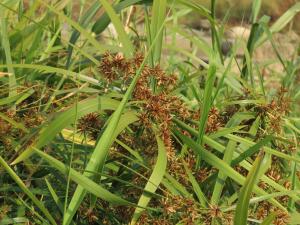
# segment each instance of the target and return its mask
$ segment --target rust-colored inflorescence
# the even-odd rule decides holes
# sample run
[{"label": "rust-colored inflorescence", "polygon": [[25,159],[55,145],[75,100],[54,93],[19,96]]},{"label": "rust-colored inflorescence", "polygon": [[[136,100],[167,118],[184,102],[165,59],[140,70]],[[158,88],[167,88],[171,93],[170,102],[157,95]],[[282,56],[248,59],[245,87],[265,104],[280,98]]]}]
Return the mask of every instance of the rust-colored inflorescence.
[{"label": "rust-colored inflorescence", "polygon": [[[186,118],[190,115],[187,109],[179,98],[170,94],[176,84],[177,79],[174,74],[166,74],[158,65],[152,68],[147,65],[145,65],[142,70],[139,79],[136,84],[132,99],[140,102],[140,121],[146,128],[150,128],[155,123],[159,129],[162,138],[167,148],[171,149],[172,144],[170,132],[170,127],[172,123],[172,117],[175,113],[183,118]],[[100,67],[100,71],[103,75],[106,81],[110,83],[116,80],[122,81],[124,85],[128,85],[135,74],[139,69],[144,59],[143,55],[138,53],[131,59],[127,59],[122,56],[123,55],[106,53],[103,58]]]},{"label": "rust-colored inflorescence", "polygon": [[282,130],[282,125],[283,117],[287,115],[290,111],[291,102],[290,98],[286,95],[287,90],[285,88],[281,87],[276,97],[272,99],[270,103],[264,106],[260,107],[262,115],[266,118],[267,126],[266,128],[268,133],[271,133],[280,134]]},{"label": "rust-colored inflorescence", "polygon": [[78,126],[77,124],[79,132],[85,135],[93,140],[96,140],[103,124],[100,118],[100,115],[96,112],[92,112],[94,113],[90,113],[79,119]]}]

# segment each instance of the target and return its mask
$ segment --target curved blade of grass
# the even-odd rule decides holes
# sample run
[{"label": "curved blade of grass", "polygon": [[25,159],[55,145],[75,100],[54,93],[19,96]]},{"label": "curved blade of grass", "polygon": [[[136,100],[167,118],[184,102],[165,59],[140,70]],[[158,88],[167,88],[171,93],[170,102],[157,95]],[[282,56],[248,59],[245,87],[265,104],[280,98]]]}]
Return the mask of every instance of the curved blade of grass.
[{"label": "curved blade of grass", "polygon": [[11,177],[18,185],[21,189],[33,202],[44,214],[51,224],[57,225],[55,220],[47,209],[42,202],[39,201],[35,196],[26,186],[20,178],[11,168],[1,156],[0,157],[0,163]]},{"label": "curved blade of grass", "polygon": [[214,133],[208,135],[208,137],[212,139],[216,139],[223,136],[227,134],[231,134],[232,133],[237,132],[247,126],[243,125],[242,126],[238,126],[227,128],[223,128],[219,130]]},{"label": "curved blade of grass", "polygon": [[17,122],[6,115],[2,113],[0,113],[0,118],[6,121],[16,128],[21,130],[26,133],[29,133],[29,129],[27,129],[23,123],[21,123]]},{"label": "curved blade of grass", "polygon": [[205,208],[207,207],[208,200],[207,200],[205,195],[201,189],[201,188],[198,183],[196,179],[193,175],[192,173],[186,164],[187,163],[183,163],[184,167],[189,178],[189,180],[193,187],[195,193],[197,197],[200,202],[202,207]]},{"label": "curved blade of grass", "polygon": [[265,138],[258,142],[254,145],[249,148],[249,149],[242,153],[232,161],[231,165],[234,166],[238,165],[241,162],[251,156],[257,152],[259,152],[260,149],[272,140],[275,138],[272,136],[266,136]]},{"label": "curved blade of grass", "polygon": [[30,90],[24,91],[13,96],[10,96],[5,98],[1,98],[0,101],[0,106],[12,103],[16,103],[15,104],[19,103],[27,98],[34,93],[34,90],[32,89],[28,89]]},{"label": "curved blade of grass", "polygon": [[214,59],[213,62],[210,63],[207,74],[207,81],[205,87],[203,100],[202,109],[201,115],[199,123],[199,130],[197,142],[201,145],[203,140],[203,137],[205,133],[206,124],[208,116],[212,103],[212,93],[216,76],[216,72],[217,68],[214,62]]},{"label": "curved blade of grass", "polygon": [[[41,130],[37,136],[36,141],[28,148],[17,157],[11,164],[16,164],[22,161],[27,158],[31,155],[33,151],[33,147],[40,148],[51,142],[54,137],[64,128],[71,124],[74,120],[76,113],[76,106],[74,105],[65,111],[59,114],[46,126]],[[77,117],[79,118],[88,113],[101,110],[112,110],[116,109],[119,103],[118,101],[109,98],[103,97],[99,97],[97,98],[93,98],[82,101],[78,103]]]},{"label": "curved blade of grass", "polygon": [[[15,68],[34,69],[34,70],[43,71],[49,73],[53,73],[62,74],[62,75],[71,79],[73,79],[76,77],[77,80],[79,80],[90,83],[95,85],[99,85],[99,81],[98,80],[88,76],[78,73],[66,70],[63,69],[50,66],[41,65],[33,64],[12,64],[11,66]],[[9,65],[0,65],[0,68],[4,68],[8,66]]]},{"label": "curved blade of grass", "polygon": [[[155,165],[152,173],[143,191],[147,191],[148,193],[144,192],[140,198],[138,202],[138,206],[145,207],[146,207],[151,199],[151,197],[148,192],[152,193],[156,193],[155,192],[162,180],[166,170],[167,162],[166,150],[163,142],[160,137],[156,135],[156,139],[158,147],[158,152],[157,161]],[[136,224],[136,223],[144,210],[145,209],[143,209],[139,207],[137,208],[136,208],[132,218],[131,223],[132,225]]]},{"label": "curved blade of grass", "polygon": [[140,162],[144,162],[143,158],[142,157],[138,152],[131,148],[123,142],[117,139],[115,140],[117,144],[118,144],[125,149],[132,155]]},{"label": "curved blade of grass", "polygon": [[212,54],[212,50],[206,41],[204,40],[200,37],[196,36],[192,33],[186,32],[185,30],[178,27],[172,27],[170,28],[169,28],[172,32],[177,33],[181,36],[187,39],[197,47],[207,56],[211,55]]},{"label": "curved blade of grass", "polygon": [[50,182],[46,179],[45,180],[46,184],[51,195],[54,201],[59,209],[62,214],[63,212],[63,205],[56,193]]},{"label": "curved blade of grass", "polygon": [[263,159],[263,154],[264,153],[260,152],[255,161],[251,169],[248,174],[243,186],[240,191],[240,193],[238,199],[237,207],[235,212],[234,221],[234,225],[246,225],[247,223],[248,213],[249,203],[252,191],[257,182],[259,178],[258,176],[259,174],[261,163]]},{"label": "curved blade of grass", "polygon": [[185,197],[189,197],[190,195],[190,194],[185,187],[172,176],[168,173],[166,171],[165,176],[166,180],[170,182],[168,183],[171,183],[173,188],[175,188],[181,195]]},{"label": "curved blade of grass", "polygon": [[217,52],[219,56],[219,58],[222,64],[224,64],[223,54],[222,53],[220,44],[219,33],[217,29],[218,29],[216,25],[215,15],[216,7],[217,0],[211,0],[211,14],[212,20],[210,22],[211,26],[211,30],[212,34],[211,33],[212,45],[212,50],[213,48],[214,52]]},{"label": "curved blade of grass", "polygon": [[[299,158],[295,156],[291,156],[281,152],[275,150],[269,147],[265,146],[263,148],[265,152],[287,160],[298,162],[300,162]],[[233,140],[237,142],[245,144],[249,146],[254,146],[256,143],[252,141],[236,135],[231,134],[227,134],[223,136],[229,139],[229,140]],[[210,146],[221,152],[225,151],[225,147],[207,136],[204,135],[203,141]],[[195,137],[197,137],[198,133],[196,130],[187,125],[181,121],[176,119],[172,120],[181,127],[189,132]]]},{"label": "curved blade of grass", "polygon": [[13,97],[13,96],[17,95],[16,84],[17,86],[14,70],[12,66],[11,67],[12,62],[10,46],[10,44],[8,36],[7,23],[7,19],[5,18],[1,18],[1,35],[2,37],[1,44],[4,49],[5,54],[6,58],[7,68],[9,75],[8,74],[9,80],[9,97]]},{"label": "curved blade of grass", "polygon": [[158,35],[158,38],[156,39],[152,53],[152,64],[155,65],[160,62],[161,53],[162,47],[163,33],[161,29],[160,29],[163,22],[164,22],[166,14],[167,1],[165,0],[155,0],[153,1],[152,10],[152,14],[150,28],[151,33],[150,34],[150,45],[151,45],[155,36]]},{"label": "curved blade of grass", "polygon": [[1,220],[1,225],[17,224],[27,224],[31,222],[26,218],[24,217],[16,217],[14,218],[5,218]]},{"label": "curved blade of grass", "polygon": [[34,153],[38,154],[40,157],[47,161],[50,165],[58,170],[62,173],[67,175],[68,173],[69,175],[71,180],[82,186],[86,190],[91,193],[100,198],[111,203],[121,205],[133,205],[135,204],[128,202],[130,201],[125,200],[118,196],[110,192],[87,177],[83,175],[75,170],[71,168],[69,168],[64,164],[58,160],[47,154],[41,151],[36,148],[34,148]]},{"label": "curved blade of grass", "polygon": [[[98,19],[94,25],[93,24],[92,30],[94,33],[99,34],[104,31],[107,26],[108,26],[111,21],[109,16],[108,16],[106,12],[105,14]],[[122,1],[116,5],[115,4],[114,9],[116,13],[120,13],[121,11],[122,10],[130,6],[143,1],[144,0],[126,0]]]},{"label": "curved blade of grass", "polygon": [[[226,179],[226,175],[221,171],[219,171],[216,181],[211,199],[211,204],[213,205],[217,205],[219,201],[220,197],[222,193],[223,187]],[[234,141],[229,141],[225,150],[223,161],[229,165],[232,159],[236,146],[237,143]]]},{"label": "curved blade of grass", "polygon": [[210,10],[209,10],[201,5],[201,3],[197,3],[193,1],[180,0],[176,0],[176,2],[184,5],[194,10],[201,15],[205,17],[211,22],[213,22],[213,17],[212,19],[211,14]]},{"label": "curved blade of grass", "polygon": [[274,220],[276,217],[276,213],[272,213],[266,217],[260,225],[271,225]]},{"label": "curved blade of grass", "polygon": [[[28,18],[33,18],[36,11],[39,6],[40,8],[40,3],[38,1],[34,1],[30,6],[30,8],[24,12],[22,16],[18,22],[18,23],[14,25],[14,29],[13,32],[17,32],[22,30],[26,27],[28,26],[27,19]],[[12,9],[8,8],[6,9],[10,10]],[[10,6],[5,6],[8,7]],[[15,13],[17,13],[16,11]]]},{"label": "curved blade of grass", "polygon": [[[86,167],[86,171],[92,171],[90,172],[98,171],[102,171],[103,166],[108,154],[109,149],[113,142],[115,138],[114,134],[120,123],[121,114],[125,107],[126,102],[124,99],[128,100],[130,92],[128,94],[128,90],[122,100],[117,109],[113,114],[107,126],[97,144],[94,150]],[[65,215],[63,224],[65,225],[70,223],[74,215],[78,208],[86,193],[85,189],[80,184],[76,190],[69,205],[68,209]],[[83,176],[93,177],[93,174],[89,172],[85,172]],[[131,86],[133,91],[133,86]]]},{"label": "curved blade of grass", "polygon": [[247,80],[248,75],[250,74],[251,77],[251,66],[254,64],[250,63],[256,42],[261,35],[263,31],[259,23],[256,23],[252,25],[250,33],[250,36],[247,43],[247,50],[245,50],[245,53],[247,53],[248,57],[247,59],[246,55],[245,55],[243,61],[243,66],[242,70],[241,77]]},{"label": "curved blade of grass", "polygon": [[[271,27],[270,30],[272,34],[280,31],[291,21],[300,10],[300,2],[298,2],[284,13]],[[263,43],[267,40],[267,35],[265,34],[257,41],[256,46],[257,47]]]},{"label": "curved blade of grass", "polygon": [[122,43],[124,50],[125,55],[128,57],[132,56],[134,53],[134,47],[130,40],[128,35],[127,35],[121,22],[113,8],[106,0],[99,0],[103,6],[103,7],[110,18],[112,23],[114,26],[119,36],[120,42]]},{"label": "curved blade of grass", "polygon": [[261,0],[255,0],[252,2],[252,6],[251,17],[253,25],[255,22],[256,24],[257,18],[257,17],[259,13],[261,6]]},{"label": "curved blade of grass", "polygon": [[[201,109],[202,109],[201,114],[201,116],[199,122],[199,129],[198,134],[197,141],[201,146],[203,142],[203,137],[205,133],[206,126],[209,112],[211,108],[212,104],[212,95],[214,84],[215,79],[216,77],[216,73],[217,67],[216,67],[214,55],[210,58],[212,58],[212,62],[210,62],[207,74],[207,80],[205,85],[203,101]],[[197,154],[197,167],[199,167],[199,163],[200,163],[202,159],[200,153],[198,156]]]}]

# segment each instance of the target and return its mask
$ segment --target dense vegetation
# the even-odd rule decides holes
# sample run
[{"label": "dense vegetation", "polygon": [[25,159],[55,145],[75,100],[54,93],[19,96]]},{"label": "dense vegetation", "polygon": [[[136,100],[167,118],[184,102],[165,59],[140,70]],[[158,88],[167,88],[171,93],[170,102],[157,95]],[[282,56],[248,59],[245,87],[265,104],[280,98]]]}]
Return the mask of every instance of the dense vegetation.
[{"label": "dense vegetation", "polygon": [[[229,27],[230,10],[223,18],[216,18],[217,1],[211,0],[209,8],[195,0],[143,0],[45,1],[1,0],[0,5],[0,47],[0,176],[0,224],[212,224],[216,225],[231,224],[237,225],[254,224],[300,224],[300,171],[299,164],[300,105],[299,50],[296,46],[291,53],[292,57],[285,57],[279,49],[274,37],[278,32],[289,32],[289,25],[300,9],[300,3],[295,4],[274,22],[266,15],[260,14],[261,0],[253,0],[248,21],[239,21],[250,25],[249,36],[241,35],[228,43],[225,34]],[[185,19],[190,19],[190,15],[209,22],[208,41],[195,31],[181,24]],[[271,46],[267,50],[276,55],[274,59],[258,60],[255,53],[267,43]],[[189,49],[180,44],[182,39],[189,44]]]}]

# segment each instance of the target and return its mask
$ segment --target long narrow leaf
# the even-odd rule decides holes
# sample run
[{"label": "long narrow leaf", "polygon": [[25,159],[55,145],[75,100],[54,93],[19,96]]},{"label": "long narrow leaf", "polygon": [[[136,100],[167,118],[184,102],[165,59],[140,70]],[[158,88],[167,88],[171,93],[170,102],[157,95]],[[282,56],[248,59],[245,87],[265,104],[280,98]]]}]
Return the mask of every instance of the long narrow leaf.
[{"label": "long narrow leaf", "polygon": [[258,175],[259,175],[260,165],[262,161],[264,155],[260,153],[257,157],[252,167],[252,168],[249,172],[243,186],[240,191],[239,197],[238,199],[237,208],[235,212],[234,223],[234,225],[246,225],[247,223],[248,213],[249,203],[252,191],[257,182],[259,178]]},{"label": "long narrow leaf", "polygon": [[[156,138],[158,146],[158,152],[157,161],[155,165],[152,173],[144,189],[144,190],[148,192],[148,193],[144,192],[140,198],[138,202],[138,206],[145,207],[146,207],[151,199],[151,196],[149,196],[149,193],[154,193],[158,187],[161,182],[165,172],[167,164],[167,160],[166,151],[164,144],[160,137],[156,136]],[[140,208],[136,208],[132,218],[131,223],[133,225],[137,222],[143,211],[143,209],[139,207]]]}]

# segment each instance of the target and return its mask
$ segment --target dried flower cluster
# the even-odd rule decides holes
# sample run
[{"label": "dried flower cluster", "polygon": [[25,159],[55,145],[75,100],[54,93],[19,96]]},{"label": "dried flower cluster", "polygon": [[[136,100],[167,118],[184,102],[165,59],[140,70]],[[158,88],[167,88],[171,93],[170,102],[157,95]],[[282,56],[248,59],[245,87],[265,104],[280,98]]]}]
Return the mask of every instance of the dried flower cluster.
[{"label": "dried flower cluster", "polygon": [[285,96],[285,93],[288,91],[284,88],[282,86],[277,95],[274,99],[272,99],[270,103],[265,106],[262,106],[260,109],[261,112],[266,121],[267,126],[266,127],[267,133],[271,133],[280,134],[282,130],[282,118],[290,112],[290,108],[291,102],[289,98],[290,97]]},{"label": "dried flower cluster", "polygon": [[203,222],[205,225],[209,225],[212,224],[214,218],[215,219],[221,224],[227,225],[231,225],[233,222],[233,214],[232,216],[231,212],[227,213],[222,212],[219,206],[211,205],[210,205],[208,210],[206,211],[208,212],[203,213],[202,218],[203,216]]},{"label": "dried flower cluster", "polygon": [[179,221],[183,224],[189,225],[198,224],[199,224],[199,220],[201,216],[200,211],[199,213],[199,208],[193,199],[183,198],[185,197],[179,196],[168,196],[160,201],[160,205],[162,206],[162,215],[158,218],[153,218],[149,215],[144,213],[138,222],[138,224],[142,225],[143,224],[147,224],[168,225],[175,224]]},{"label": "dried flower cluster", "polygon": [[212,133],[217,131],[222,125],[222,119],[218,110],[216,107],[212,107],[209,113],[207,121],[206,132],[208,133]]},{"label": "dried flower cluster", "polygon": [[[147,128],[150,128],[154,123],[158,126],[161,133],[161,136],[169,150],[172,145],[170,131],[171,122],[173,113],[185,118],[186,118],[190,115],[189,112],[180,99],[170,94],[176,83],[176,76],[171,74],[171,75],[166,74],[158,65],[153,68],[145,65],[142,70],[138,81],[137,82],[133,95],[133,99],[141,102],[140,122]],[[120,54],[113,55],[107,52],[103,57],[100,67],[100,70],[109,84],[115,80],[121,80],[125,86],[129,84],[132,78],[139,69],[144,58],[141,54],[136,54],[133,59],[126,59]]]},{"label": "dried flower cluster", "polygon": [[[224,120],[223,116],[222,116],[217,108],[213,106],[210,110],[208,115],[207,120],[205,131],[207,133],[211,133],[215,132],[221,127],[222,127],[227,120]],[[201,115],[200,111],[194,111],[191,116],[194,119],[192,120],[199,121],[201,116]],[[192,125],[192,127],[196,128],[195,125]]]},{"label": "dried flower cluster", "polygon": [[77,125],[79,132],[92,139],[92,140],[96,140],[103,124],[100,117],[99,113],[95,112],[87,114],[86,115],[79,119],[78,125]]},{"label": "dried flower cluster", "polygon": [[274,225],[285,225],[289,223],[289,216],[287,212],[283,211],[280,209],[276,208],[269,203],[269,202],[264,201],[260,203],[257,210],[256,211],[256,217],[258,220],[262,220],[266,218],[270,213],[271,212],[275,212],[276,216],[275,220],[273,222]]}]

